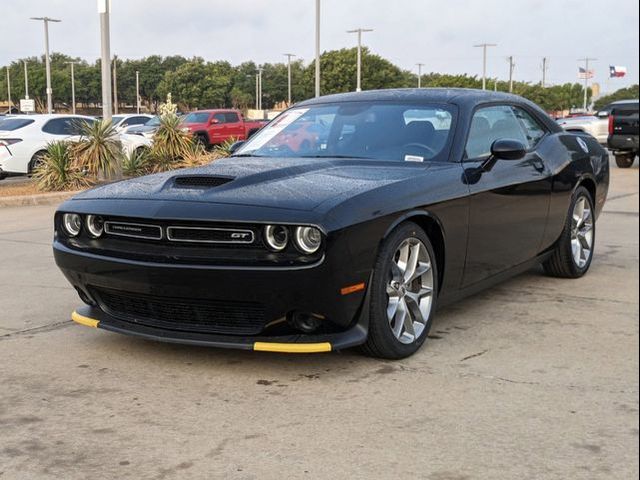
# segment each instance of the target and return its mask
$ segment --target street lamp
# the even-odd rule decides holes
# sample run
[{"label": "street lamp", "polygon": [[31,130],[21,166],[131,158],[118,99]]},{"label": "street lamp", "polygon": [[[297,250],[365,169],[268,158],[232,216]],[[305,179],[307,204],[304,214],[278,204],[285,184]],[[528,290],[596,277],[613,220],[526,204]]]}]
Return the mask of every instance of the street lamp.
[{"label": "street lamp", "polygon": [[297,56],[294,54],[288,53],[282,54],[287,57],[288,80],[288,106],[290,106],[292,102],[292,79],[291,62],[291,58]]},{"label": "street lamp", "polygon": [[357,52],[357,82],[356,91],[359,92],[361,91],[361,49],[362,33],[371,32],[374,30],[372,29],[367,29],[360,28],[352,30],[348,30],[347,33],[356,33],[358,41]]},{"label": "street lamp", "polygon": [[53,110],[51,79],[50,61],[49,52],[49,46],[48,23],[51,22],[58,23],[62,21],[60,20],[47,17],[31,17],[32,20],[43,21],[44,25],[45,43],[45,54],[46,76],[46,84],[47,106],[47,110],[50,115]]},{"label": "street lamp", "polygon": [[103,112],[102,116],[104,121],[111,121],[112,117],[112,101],[111,78],[110,34],[109,24],[110,8],[110,0],[98,0],[98,11],[100,18],[101,46],[101,73],[102,95],[102,108]]},{"label": "street lamp", "polygon": [[486,91],[486,78],[487,56],[487,48],[490,47],[495,47],[498,45],[496,44],[483,43],[483,44],[474,45],[474,48],[483,48],[483,68],[482,89]]},{"label": "street lamp", "polygon": [[73,61],[72,61],[65,62],[70,65],[71,69],[71,82],[72,104],[72,114],[76,115],[76,111],[75,90],[75,83],[74,66],[75,62]]},{"label": "street lamp", "polygon": [[416,64],[418,67],[418,88],[421,88],[422,67],[426,65],[423,63],[416,63]]},{"label": "street lamp", "polygon": [[315,97],[320,97],[320,0],[316,0],[315,9],[316,22],[315,31]]}]

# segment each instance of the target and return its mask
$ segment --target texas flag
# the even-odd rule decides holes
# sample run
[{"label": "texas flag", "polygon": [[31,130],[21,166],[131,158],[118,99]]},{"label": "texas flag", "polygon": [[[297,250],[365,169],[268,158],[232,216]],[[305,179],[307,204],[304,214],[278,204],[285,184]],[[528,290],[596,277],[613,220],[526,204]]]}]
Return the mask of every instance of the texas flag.
[{"label": "texas flag", "polygon": [[610,74],[610,78],[619,77],[623,77],[625,76],[627,72],[627,68],[623,66],[610,66],[609,69]]}]

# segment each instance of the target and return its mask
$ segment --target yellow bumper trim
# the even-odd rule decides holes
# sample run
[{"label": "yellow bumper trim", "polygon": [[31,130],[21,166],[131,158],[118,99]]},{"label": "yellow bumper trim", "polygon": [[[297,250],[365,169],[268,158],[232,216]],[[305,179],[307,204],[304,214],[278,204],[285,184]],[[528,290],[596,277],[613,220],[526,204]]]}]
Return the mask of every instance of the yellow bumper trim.
[{"label": "yellow bumper trim", "polygon": [[313,353],[330,352],[332,349],[330,342],[314,343],[282,343],[260,342],[255,342],[253,348],[256,351],[288,353]]},{"label": "yellow bumper trim", "polygon": [[83,325],[95,328],[97,328],[99,324],[99,321],[79,314],[75,311],[72,314],[71,319],[75,322],[80,324]]}]

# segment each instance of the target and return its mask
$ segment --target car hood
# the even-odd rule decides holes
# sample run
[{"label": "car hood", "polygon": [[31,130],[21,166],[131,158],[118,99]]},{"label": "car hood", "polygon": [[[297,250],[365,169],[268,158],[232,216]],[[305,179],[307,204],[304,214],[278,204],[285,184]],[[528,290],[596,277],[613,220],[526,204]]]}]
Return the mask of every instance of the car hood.
[{"label": "car hood", "polygon": [[210,203],[257,206],[297,210],[313,210],[323,205],[330,207],[347,198],[397,182],[416,177],[428,168],[428,164],[366,160],[290,158],[243,158],[224,159],[199,168],[172,171],[118,182],[94,188],[74,197],[79,200],[111,199],[205,202]]}]

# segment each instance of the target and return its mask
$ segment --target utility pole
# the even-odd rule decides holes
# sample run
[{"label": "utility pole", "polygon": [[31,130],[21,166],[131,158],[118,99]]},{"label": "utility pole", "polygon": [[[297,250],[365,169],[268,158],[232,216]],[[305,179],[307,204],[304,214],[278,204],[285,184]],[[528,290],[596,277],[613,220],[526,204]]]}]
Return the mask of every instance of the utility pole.
[{"label": "utility pole", "polygon": [[114,110],[114,114],[118,115],[118,105],[117,82],[117,57],[118,56],[114,55],[113,60],[113,68],[112,72],[113,78],[113,92]]},{"label": "utility pole", "polygon": [[71,82],[72,104],[72,114],[76,115],[76,110],[75,89],[75,83],[74,66],[75,62],[74,61],[70,61],[65,63],[70,64],[71,70]]},{"label": "utility pole", "polygon": [[98,11],[100,18],[101,44],[101,72],[102,94],[102,115],[103,121],[111,121],[112,113],[111,69],[110,42],[110,28],[109,24],[110,16],[110,0],[98,0]]},{"label": "utility pole", "polygon": [[548,61],[547,57],[543,57],[542,62],[542,85],[541,83],[542,88],[546,88],[546,77],[548,69]]},{"label": "utility pole", "polygon": [[509,56],[508,58],[509,64],[509,92],[512,93],[513,91],[513,74],[515,65],[513,56]]},{"label": "utility pole", "polygon": [[347,33],[357,33],[357,43],[358,41],[357,50],[357,80],[356,91],[359,92],[362,90],[361,87],[361,53],[362,33],[371,32],[374,30],[372,29],[367,29],[360,28],[352,30],[348,30]]},{"label": "utility pole", "polygon": [[263,94],[262,89],[262,77],[263,67],[259,67],[258,70],[258,110],[262,110],[262,98]]},{"label": "utility pole", "polygon": [[320,97],[320,0],[315,0],[316,4],[315,5],[315,23],[316,21],[315,30],[315,97]]},{"label": "utility pole", "polygon": [[25,60],[23,61],[24,67],[24,71],[25,91],[25,99],[29,100],[29,93],[28,78],[27,61]]},{"label": "utility pole", "polygon": [[289,107],[292,103],[292,77],[291,62],[291,58],[296,56],[295,54],[287,53],[283,55],[287,57],[288,80],[288,105]]},{"label": "utility pole", "polygon": [[496,44],[483,43],[483,44],[474,45],[475,48],[483,48],[483,66],[482,89],[486,90],[487,56],[487,48],[490,47],[495,47],[498,45]]},{"label": "utility pole", "polygon": [[421,87],[422,67],[426,65],[423,63],[419,63],[415,64],[418,66],[418,88],[422,88]]},{"label": "utility pole", "polygon": [[46,77],[47,113],[52,114],[53,108],[52,94],[51,81],[51,73],[49,51],[49,46],[48,23],[51,22],[58,23],[62,20],[45,17],[31,17],[32,20],[43,21],[44,25],[45,43],[45,55]]},{"label": "utility pole", "polygon": [[587,100],[588,96],[587,93],[589,77],[590,74],[589,69],[589,62],[598,60],[595,58],[586,57],[581,59],[578,59],[578,61],[583,61],[585,62],[584,85],[584,89],[583,108],[586,112],[587,108]]},{"label": "utility pole", "polygon": [[259,111],[259,75],[257,72],[255,75],[255,109]]},{"label": "utility pole", "polygon": [[8,113],[11,114],[12,112],[11,88],[10,77],[10,69],[8,65],[6,68],[7,84],[8,104]]},{"label": "utility pole", "polygon": [[136,110],[137,114],[140,114],[141,105],[140,104],[139,82],[139,71],[135,71],[136,81]]}]

